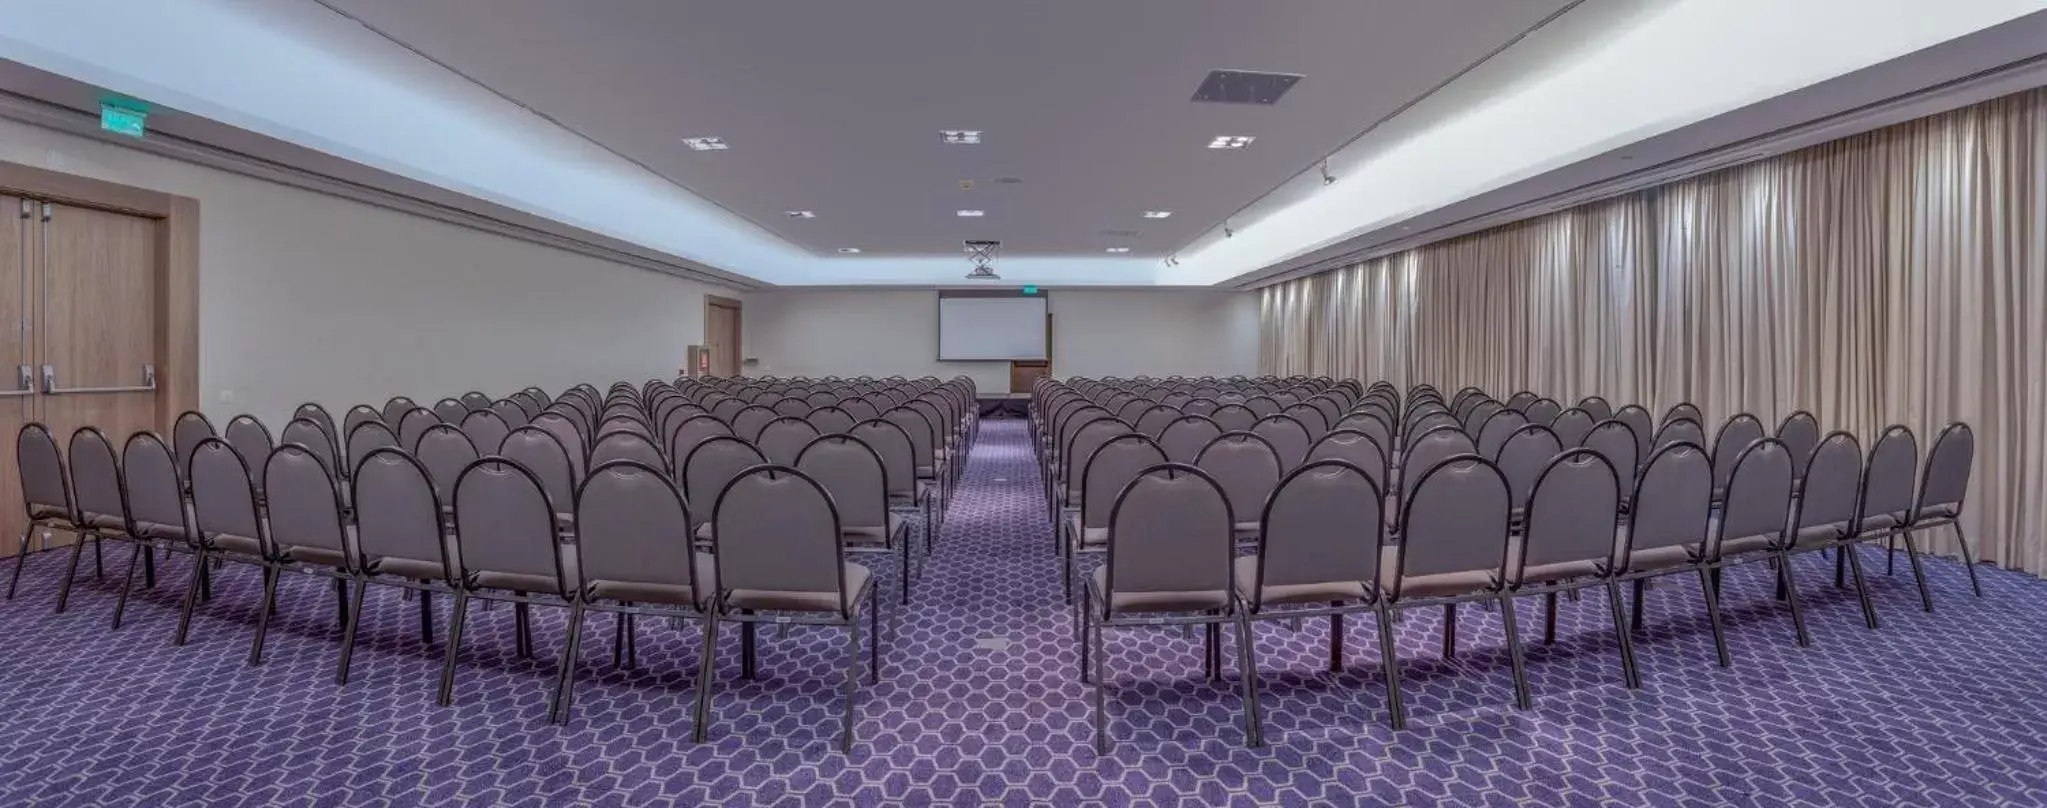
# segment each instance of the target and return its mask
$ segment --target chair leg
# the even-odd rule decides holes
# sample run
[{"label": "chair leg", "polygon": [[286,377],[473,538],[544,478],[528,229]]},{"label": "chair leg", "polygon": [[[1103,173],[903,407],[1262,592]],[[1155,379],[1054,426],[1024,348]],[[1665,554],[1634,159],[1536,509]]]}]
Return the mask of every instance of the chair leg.
[{"label": "chair leg", "polygon": [[1963,530],[1957,517],[1956,521],[1949,523],[1955,532],[1958,545],[1962,554],[1969,576],[1974,596],[1981,598],[1983,594],[1978,577],[1976,557],[1967,537]]},{"label": "chair leg", "polygon": [[911,581],[910,574],[911,541],[906,535],[902,541],[899,551],[901,566],[901,575],[899,584],[900,592],[900,603],[906,606],[909,602]]},{"label": "chair leg", "polygon": [[1396,731],[1405,729],[1406,721],[1400,690],[1399,671],[1393,625],[1392,612],[1382,601],[1376,607],[1382,662],[1382,672],[1384,677],[1389,715],[1389,725]]},{"label": "chair leg", "polygon": [[869,647],[869,674],[871,683],[878,684],[880,680],[880,665],[879,660],[881,637],[879,626],[881,612],[878,599],[871,606],[869,613],[870,628]]},{"label": "chair leg", "polygon": [[262,653],[271,616],[275,609],[275,598],[280,572],[278,567],[267,565],[263,569],[263,598],[258,608],[258,617],[255,634],[248,660],[249,665],[253,666],[262,664]]},{"label": "chair leg", "polygon": [[145,589],[154,589],[156,584],[155,551],[153,547],[145,550],[142,557],[145,585]]},{"label": "chair leg", "polygon": [[713,674],[716,653],[717,613],[714,609],[702,615],[703,635],[698,665],[696,711],[693,732],[693,741],[700,744],[707,739],[708,731],[710,698],[714,680]]},{"label": "chair leg", "polygon": [[[756,677],[756,642],[757,624],[752,621],[740,622],[741,634],[741,678],[753,681]],[[750,613],[745,610],[741,610],[740,615],[746,615]]]},{"label": "chair leg", "polygon": [[1341,673],[1344,667],[1344,616],[1341,612],[1329,615],[1329,673]]},{"label": "chair leg", "polygon": [[104,575],[104,566],[102,549],[103,543],[103,537],[95,534],[92,535],[94,555],[95,567],[94,575],[96,580],[103,579]]},{"label": "chair leg", "polygon": [[613,669],[623,668],[625,643],[627,616],[625,612],[616,612],[614,616],[613,651]]},{"label": "chair leg", "polygon": [[210,602],[212,598],[212,587],[213,569],[221,563],[214,559],[208,559],[208,563],[199,567],[199,597],[201,602]]},{"label": "chair leg", "polygon": [[1705,568],[1700,568],[1698,572],[1699,582],[1701,586],[1715,643],[1718,663],[1723,668],[1731,668],[1731,656],[1726,642],[1717,593],[1712,586]]},{"label": "chair leg", "polygon": [[1209,623],[1204,626],[1203,639],[1204,663],[1204,670],[1208,681],[1213,682],[1219,680],[1220,676],[1219,653],[1220,623]]},{"label": "chair leg", "polygon": [[1085,615],[1091,613],[1092,603],[1092,593],[1090,589],[1083,588],[1079,608],[1072,613],[1075,626],[1075,638],[1079,648],[1079,680],[1084,683],[1090,682],[1091,671],[1090,667],[1091,645],[1088,632],[1088,622]]},{"label": "chair leg", "polygon": [[1629,625],[1631,632],[1639,633],[1646,622],[1645,617],[1645,602],[1648,589],[1646,579],[1637,579],[1632,583],[1633,595],[1631,618]]},{"label": "chair leg", "polygon": [[533,650],[530,628],[530,605],[525,602],[514,602],[515,653],[518,658],[532,658]]},{"label": "chair leg", "polygon": [[1558,596],[1554,590],[1545,594],[1544,601],[1545,611],[1543,645],[1553,645],[1556,638],[1556,632],[1558,605]]},{"label": "chair leg", "polygon": [[68,597],[83,548],[85,544],[85,539],[81,537],[73,545],[64,577],[60,584],[55,610],[57,614],[65,613],[68,603]]},{"label": "chair leg", "polygon": [[637,615],[627,614],[625,622],[626,646],[626,670],[637,670]]},{"label": "chair leg", "polygon": [[1623,606],[1621,590],[1618,581],[1609,579],[1606,584],[1614,629],[1619,647],[1625,684],[1628,689],[1639,689],[1642,685],[1633,650],[1631,633]]},{"label": "chair leg", "polygon": [[1886,557],[1886,568],[1885,575],[1893,575],[1895,568],[1896,540],[1895,534],[1885,537]]},{"label": "chair leg", "polygon": [[6,597],[7,600],[12,600],[16,591],[21,573],[26,564],[27,552],[29,544],[30,534],[25,531],[20,540],[17,553],[17,562],[12,573]]},{"label": "chair leg", "polygon": [[[580,596],[572,601],[567,630],[567,636],[558,668],[557,688],[550,700],[549,722],[566,725],[569,721],[575,671],[577,664],[578,652],[584,620],[585,602]],[[624,613],[619,613],[620,622],[623,622]]]},{"label": "chair leg", "polygon": [[1835,549],[1835,585],[1837,589],[1845,587],[1846,569],[1848,557],[1854,550],[1852,545],[1843,545]]},{"label": "chair leg", "polygon": [[1090,613],[1088,617],[1091,636],[1090,641],[1093,645],[1092,654],[1094,658],[1094,709],[1095,748],[1098,755],[1106,755],[1108,751],[1107,720],[1106,713],[1106,687],[1104,641],[1105,627],[1097,624]]},{"label": "chair leg", "polygon": [[453,704],[453,691],[462,631],[466,620],[469,597],[465,589],[456,589],[450,620],[447,646],[444,656],[444,662],[437,700],[437,705],[445,707]]},{"label": "chair leg", "polygon": [[846,668],[845,672],[843,726],[841,746],[842,753],[851,754],[854,745],[855,711],[860,676],[861,632],[860,621],[856,618],[848,623],[849,640],[846,652]]},{"label": "chair leg", "polygon": [[1518,637],[1517,613],[1512,596],[1503,592],[1499,597],[1499,610],[1501,614],[1510,658],[1515,694],[1516,709],[1532,710],[1532,696],[1522,647]]},{"label": "chair leg", "polygon": [[431,604],[431,593],[422,589],[417,594],[419,617],[420,637],[423,645],[430,646],[433,642],[433,627],[434,615]]},{"label": "chair leg", "polygon": [[1255,647],[1251,623],[1243,613],[1237,612],[1235,621],[1237,632],[1238,663],[1245,705],[1245,721],[1246,745],[1252,747],[1263,746],[1262,725],[1262,708],[1260,702],[1258,675],[1255,658]]},{"label": "chair leg", "polygon": [[1444,613],[1442,633],[1442,658],[1446,660],[1452,660],[1456,658],[1457,635],[1457,604],[1450,603],[1444,605]]},{"label": "chair leg", "polygon": [[184,646],[187,641],[191,620],[206,573],[208,559],[203,548],[194,550],[194,566],[181,609],[181,616],[174,638],[174,646]]},{"label": "chair leg", "polygon": [[144,554],[144,546],[138,543],[133,548],[121,591],[112,617],[111,628],[117,631],[121,626],[122,620],[126,605],[134,580],[136,569],[140,560]]},{"label": "chair leg", "polygon": [[337,627],[345,628],[349,621],[349,587],[346,579],[337,577],[332,581],[336,597],[337,619]]},{"label": "chair leg", "polygon": [[1878,629],[1879,623],[1872,598],[1867,587],[1860,558],[1859,545],[1847,544],[1838,548],[1837,557],[1845,556],[1853,576],[1853,580],[1864,615],[1867,628],[1871,630]]},{"label": "chair leg", "polygon": [[1934,607],[1913,536],[1911,531],[1904,531],[1901,535],[1901,539],[1906,548],[1909,562],[1921,597],[1924,610],[1929,613],[1933,611]]},{"label": "chair leg", "polygon": [[1780,561],[1777,572],[1786,590],[1787,600],[1793,619],[1797,642],[1802,647],[1810,646],[1811,641],[1804,622],[1802,606],[1799,599],[1795,577],[1791,571],[1788,555],[1780,555]]},{"label": "chair leg", "polygon": [[357,639],[359,625],[369,584],[367,578],[356,578],[351,606],[346,612],[347,617],[344,627],[336,680],[338,686],[345,686],[348,681],[351,666],[353,649]]}]

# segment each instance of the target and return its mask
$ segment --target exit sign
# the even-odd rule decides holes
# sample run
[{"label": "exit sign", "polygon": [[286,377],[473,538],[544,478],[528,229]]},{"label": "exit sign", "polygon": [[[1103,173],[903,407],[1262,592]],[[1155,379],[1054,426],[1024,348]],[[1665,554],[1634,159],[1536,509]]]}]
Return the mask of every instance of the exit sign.
[{"label": "exit sign", "polygon": [[1022,294],[1028,296],[1037,294],[1039,290],[1037,286],[1033,285],[1027,285],[1022,288]]},{"label": "exit sign", "polygon": [[101,110],[101,125],[103,130],[130,137],[140,138],[145,136],[147,111],[107,102],[103,102]]}]

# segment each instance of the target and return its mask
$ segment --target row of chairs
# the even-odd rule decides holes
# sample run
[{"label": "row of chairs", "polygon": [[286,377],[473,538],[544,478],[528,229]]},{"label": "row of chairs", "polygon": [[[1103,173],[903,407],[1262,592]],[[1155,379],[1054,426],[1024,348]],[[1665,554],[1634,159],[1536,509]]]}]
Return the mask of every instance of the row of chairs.
[{"label": "row of chairs", "polygon": [[[1834,550],[1838,569],[1852,569],[1868,627],[1878,624],[1855,547],[1877,541],[1903,540],[1911,558],[1924,608],[1933,607],[1912,534],[1941,526],[1957,530],[1973,452],[1973,434],[1961,423],[1942,431],[1920,472],[1916,440],[1904,426],[1887,429],[1864,459],[1854,436],[1840,431],[1825,436],[1799,461],[1784,440],[1756,435],[1723,463],[1697,441],[1661,443],[1644,463],[1617,465],[1593,447],[1562,448],[1543,460],[1530,486],[1518,491],[1501,463],[1472,451],[1429,459],[1403,455],[1411,484],[1401,497],[1386,494],[1381,473],[1339,457],[1316,458],[1286,474],[1250,518],[1213,465],[1142,461],[1098,490],[1114,492],[1099,539],[1105,562],[1086,581],[1076,628],[1082,643],[1082,676],[1097,683],[1097,744],[1105,747],[1100,646],[1104,629],[1176,623],[1208,625],[1205,666],[1213,677],[1221,667],[1219,627],[1235,623],[1246,694],[1246,739],[1260,743],[1252,624],[1265,619],[1325,616],[1331,621],[1331,669],[1341,668],[1343,615],[1371,611],[1379,617],[1389,713],[1396,729],[1405,725],[1390,622],[1397,609],[1442,605],[1445,613],[1444,654],[1455,655],[1456,605],[1476,601],[1502,603],[1519,707],[1532,705],[1512,608],[1515,597],[1545,596],[1545,639],[1553,638],[1557,594],[1594,586],[1607,588],[1627,687],[1641,686],[1619,584],[1636,583],[1636,624],[1640,624],[1641,580],[1676,574],[1698,575],[1722,666],[1731,664],[1719,618],[1719,571],[1752,560],[1772,562],[1800,644],[1809,644],[1791,559],[1803,553]],[[1411,413],[1443,403],[1433,389],[1419,388],[1401,404]],[[1141,446],[1150,439],[1134,432],[1118,438],[1122,445]],[[1374,384],[1366,399],[1384,402],[1391,388]],[[1737,440],[1745,427],[1722,428],[1722,441]],[[1248,532],[1254,549],[1241,553]]]}]

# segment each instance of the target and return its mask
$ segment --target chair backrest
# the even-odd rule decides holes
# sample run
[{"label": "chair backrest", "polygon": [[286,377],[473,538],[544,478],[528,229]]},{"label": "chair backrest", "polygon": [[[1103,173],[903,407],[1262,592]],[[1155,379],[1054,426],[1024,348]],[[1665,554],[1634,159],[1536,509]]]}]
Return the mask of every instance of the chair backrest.
[{"label": "chair backrest", "polygon": [[1474,435],[1480,435],[1487,420],[1497,413],[1506,409],[1503,404],[1489,398],[1475,398],[1469,405],[1465,413],[1460,417],[1460,421],[1467,432]]},{"label": "chair backrest", "polygon": [[909,497],[915,493],[914,466],[914,448],[907,432],[895,423],[876,418],[858,422],[846,433],[860,440],[874,450],[883,462],[887,489],[892,496]]},{"label": "chair backrest", "polygon": [[762,429],[770,422],[780,417],[772,409],[757,405],[750,405],[733,414],[729,422],[736,436],[756,442]]},{"label": "chair backrest", "polygon": [[[580,478],[583,471],[587,445],[584,438],[584,433],[573,417],[557,413],[544,412],[531,420],[528,426],[542,430],[552,435],[568,455],[573,473]],[[478,446],[479,451],[489,455],[490,451]]]},{"label": "chair backrest", "polygon": [[[453,425],[437,423],[424,431],[412,453],[430,480],[433,493],[441,503],[452,504],[454,486],[462,471],[481,456],[467,435]],[[372,449],[359,460],[359,464],[376,455],[377,450]]]},{"label": "chair backrest", "polygon": [[1177,407],[1186,414],[1193,415],[1210,416],[1217,411],[1219,405],[1213,398],[1203,397],[1195,397]]},{"label": "chair backrest", "polygon": [[1453,426],[1445,425],[1422,434],[1410,441],[1402,460],[1402,477],[1404,490],[1411,492],[1413,483],[1418,480],[1420,475],[1451,456],[1476,453],[1477,447],[1469,436]]},{"label": "chair backrest", "polygon": [[862,398],[856,398],[843,399],[838,406],[854,417],[858,422],[879,418],[880,411],[874,404]]},{"label": "chair backrest", "polygon": [[1551,399],[1541,398],[1533,401],[1528,404],[1525,414],[1531,423],[1547,426],[1552,423],[1562,410],[1561,404]]},{"label": "chair backrest", "polygon": [[1184,464],[1168,463],[1145,469],[1118,493],[1110,514],[1105,595],[1113,602],[1117,593],[1172,592],[1230,592],[1234,587],[1234,515],[1222,486],[1201,469]]},{"label": "chair backrest", "polygon": [[1806,476],[1808,462],[1821,437],[1816,418],[1811,413],[1801,410],[1790,414],[1781,422],[1776,432],[1776,439],[1785,444],[1793,459],[1794,479],[1801,480]]},{"label": "chair backrest", "polygon": [[1783,444],[1772,438],[1764,438],[1750,444],[1737,455],[1727,486],[1712,552],[1717,555],[1726,540],[1769,535],[1773,544],[1782,540],[1788,520],[1792,493],[1791,460]]},{"label": "chair backrest", "polygon": [[[450,494],[466,463],[454,471],[445,484],[435,478],[423,459],[417,459],[399,449],[388,447],[372,451],[354,471],[351,500],[356,508],[358,563],[366,567],[385,557],[439,562],[450,576],[458,569],[448,555],[442,527],[442,503],[453,503],[437,493],[443,485]],[[451,425],[442,425],[422,440],[422,449],[454,443],[450,441],[436,441],[436,435],[460,438],[460,447],[469,448],[469,463],[477,459],[465,436]]]},{"label": "chair backrest", "polygon": [[1095,449],[1113,437],[1131,432],[1129,425],[1113,418],[1103,418],[1086,423],[1072,433],[1061,455],[1069,464],[1062,472],[1069,499],[1078,499],[1082,493],[1082,476],[1078,465],[1093,455]]},{"label": "chair backrest", "polygon": [[388,425],[395,427],[406,413],[420,407],[411,399],[404,396],[394,396],[386,401],[379,413],[379,417]]},{"label": "chair backrest", "polygon": [[1796,527],[1836,526],[1845,532],[1854,523],[1859,496],[1862,488],[1863,456],[1857,439],[1850,433],[1838,431],[1828,435],[1809,451],[1806,461],[1796,464],[1807,469],[1806,479],[1798,499],[1798,518]]},{"label": "chair backrest", "polygon": [[1257,414],[1241,404],[1223,404],[1208,416],[1225,432],[1238,431],[1248,431],[1258,420]]},{"label": "chair backrest", "polygon": [[459,400],[465,407],[472,411],[488,410],[493,402],[491,397],[479,391],[472,391],[462,394]]},{"label": "chair backrest", "polygon": [[1343,460],[1361,468],[1381,490],[1385,489],[1389,460],[1383,445],[1374,438],[1360,431],[1347,429],[1339,429],[1327,433],[1311,447],[1304,461],[1309,463],[1329,459]]},{"label": "chair backrest", "polygon": [[[710,517],[713,527],[714,554],[719,588],[799,592],[837,592],[838,613],[847,616],[843,532],[832,498],[821,484],[795,468],[758,464],[732,476],[718,491]],[[715,439],[698,448],[698,452],[719,441]]]},{"label": "chair backrest", "polygon": [[1974,451],[1973,430],[1965,423],[1957,422],[1948,424],[1936,438],[1929,452],[1917,502],[1913,512],[1913,520],[1959,516],[1967,492]]},{"label": "chair backrest", "polygon": [[[544,430],[529,426],[511,431],[505,438],[495,454],[518,464],[540,482],[547,499],[557,514],[572,514],[574,506],[573,497],[577,481],[575,469],[566,450],[552,434]],[[482,452],[487,457],[494,453]]]},{"label": "chair backrest", "polygon": [[1652,417],[1647,410],[1640,406],[1631,404],[1622,407],[1614,413],[1613,419],[1628,425],[1634,433],[1637,444],[1637,457],[1645,460],[1650,456],[1656,434],[1656,428]]},{"label": "chair backrest", "polygon": [[268,522],[272,541],[282,550],[303,547],[328,551],[346,556],[347,545],[344,539],[343,509],[336,479],[323,459],[308,447],[287,442],[274,450],[263,467]]},{"label": "chair backrest", "polygon": [[885,528],[889,522],[885,467],[879,453],[855,437],[839,434],[815,437],[796,453],[794,467],[808,475],[828,492],[836,507],[842,529],[864,529]]},{"label": "chair backrest", "polygon": [[1764,427],[1754,415],[1743,413],[1731,417],[1720,427],[1713,444],[1716,488],[1724,488],[1733,470],[1732,464],[1739,454],[1751,444],[1765,437]]},{"label": "chair backrest", "polygon": [[[681,475],[686,501],[701,503],[714,503],[725,485],[744,470],[768,462],[759,450],[751,444],[735,436],[714,436],[701,442],[680,460],[682,471]],[[708,520],[712,516],[709,510],[700,506],[692,515],[699,520]]]},{"label": "chair backrest", "polygon": [[1871,449],[1865,472],[1862,514],[1865,524],[1878,527],[1872,520],[1886,519],[1893,523],[1902,523],[1910,514],[1914,499],[1918,457],[1916,436],[1905,426],[1893,426],[1886,429]]},{"label": "chair backrest", "polygon": [[808,444],[820,435],[818,429],[802,417],[789,416],[778,418],[764,425],[754,443],[771,464],[796,466],[798,456]]},{"label": "chair backrest", "polygon": [[1624,503],[1631,497],[1640,466],[1638,455],[1638,446],[1634,432],[1628,425],[1617,420],[1609,419],[1600,422],[1591,429],[1582,442],[1583,447],[1599,453],[1614,468],[1618,479],[1621,499]]},{"label": "chair backrest", "polygon": [[445,398],[436,402],[432,407],[433,412],[444,422],[455,424],[460,424],[464,417],[468,414],[469,410],[463,403],[455,399]]},{"label": "chair backrest", "polygon": [[[510,429],[526,425],[530,422],[531,414],[515,400],[509,399],[500,399],[492,404],[490,410],[498,415]],[[401,428],[401,438],[404,432]]]},{"label": "chair backrest", "polygon": [[553,505],[540,477],[516,461],[491,455],[472,463],[458,478],[453,505],[459,556],[465,578],[474,583],[479,573],[504,573],[554,579],[553,593],[569,596],[556,537],[556,514],[573,506],[568,503]]},{"label": "chair backrest", "polygon": [[1486,419],[1475,434],[1477,453],[1487,457],[1496,457],[1510,436],[1523,427],[1529,425],[1528,419],[1521,413],[1515,410],[1502,408]]},{"label": "chair backrest", "polygon": [[173,426],[174,457],[181,480],[188,465],[193,448],[201,441],[209,437],[215,437],[217,433],[210,421],[201,413],[194,411],[187,411],[179,416]]},{"label": "chair backrest", "polygon": [[1516,431],[1503,445],[1498,456],[1492,458],[1508,481],[1512,507],[1518,509],[1526,507],[1537,480],[1564,448],[1557,436],[1547,428],[1536,424],[1529,424]]},{"label": "chair backrest", "polygon": [[1383,495],[1368,470],[1340,459],[1313,460],[1289,473],[1279,484],[1263,507],[1261,519],[1258,576],[1251,590],[1254,604],[1262,601],[1266,587],[1357,581],[1375,591],[1379,583],[1379,562],[1384,536]]},{"label": "chair backrest", "polygon": [[1323,393],[1310,398],[1304,403],[1315,409],[1320,418],[1319,426],[1314,433],[1317,437],[1329,430],[1342,416],[1347,405],[1338,397],[1328,393]]},{"label": "chair backrest", "polygon": [[410,450],[417,446],[421,435],[430,427],[444,423],[432,411],[424,408],[414,408],[403,413],[396,422],[396,435],[401,447]]},{"label": "chair backrest", "polygon": [[208,438],[195,447],[189,471],[192,491],[194,526],[210,542],[223,535],[255,540],[268,556],[269,546],[258,518],[253,480],[243,457],[222,438]]},{"label": "chair backrest", "polygon": [[1154,441],[1140,433],[1125,433],[1111,438],[1100,445],[1083,462],[1080,469],[1082,487],[1081,520],[1084,528],[1107,528],[1116,495],[1144,470],[1168,462],[1164,452]]},{"label": "chair backrest", "polygon": [[494,412],[488,409],[469,412],[460,422],[463,430],[483,454],[497,454],[502,443],[510,433],[511,427]]},{"label": "chair backrest", "polygon": [[697,579],[689,509],[678,490],[656,464],[621,458],[598,462],[593,455],[593,467],[576,496],[577,539],[575,543],[580,581],[586,591],[599,584],[617,583],[691,587],[693,593],[705,594]]},{"label": "chair backrest", "polygon": [[344,415],[340,436],[342,440],[358,426],[366,422],[383,422],[383,415],[381,411],[368,405],[356,405],[348,410]]},{"label": "chair backrest", "polygon": [[916,466],[920,468],[932,466],[935,460],[935,448],[939,439],[936,428],[922,412],[908,407],[898,406],[883,412],[881,418],[900,427],[911,439]]},{"label": "chair backrest", "polygon": [[813,409],[805,419],[822,435],[843,434],[850,430],[857,421],[848,411],[839,407],[827,405]]},{"label": "chair backrest", "polygon": [[308,402],[299,406],[293,413],[293,418],[303,418],[313,421],[321,430],[326,437],[331,454],[339,451],[339,433],[331,414],[318,403]]},{"label": "chair backrest", "polygon": [[1255,395],[1247,398],[1242,405],[1251,410],[1257,417],[1262,418],[1277,414],[1285,407],[1275,399],[1266,395]]},{"label": "chair backrest", "polygon": [[184,506],[182,475],[172,452],[155,433],[139,432],[132,435],[124,446],[121,465],[123,484],[124,508],[130,520],[131,533],[165,538],[190,540],[189,516]]},{"label": "chair backrest", "polygon": [[71,490],[78,515],[89,526],[123,530],[128,530],[119,463],[111,444],[102,432],[94,427],[86,426],[73,432],[67,450]]},{"label": "chair backrest", "polygon": [[1607,420],[1613,417],[1614,411],[1610,403],[1604,398],[1597,396],[1587,396],[1578,403],[1577,407],[1587,412],[1595,422]]},{"label": "chair backrest", "polygon": [[[1250,431],[1267,441],[1278,455],[1282,468],[1290,471],[1304,462],[1313,441],[1310,429],[1292,416],[1283,414],[1268,417],[1256,422]],[[1312,434],[1321,434],[1324,430],[1317,428]]]},{"label": "chair backrest", "polygon": [[618,460],[630,460],[663,470],[668,466],[664,455],[646,436],[631,432],[616,432],[600,438],[592,450],[589,462],[592,469],[607,462]]},{"label": "chair backrest", "polygon": [[1550,428],[1564,448],[1575,448],[1583,445],[1583,441],[1595,423],[1592,414],[1583,409],[1574,407],[1563,411],[1552,421]]},{"label": "chair backrest", "polygon": [[1680,402],[1667,410],[1661,420],[1662,424],[1666,426],[1674,420],[1688,420],[1696,423],[1703,424],[1704,420],[1703,414],[1697,406],[1689,402]]},{"label": "chair backrest", "polygon": [[676,424],[671,431],[668,444],[668,456],[672,462],[672,466],[679,471],[683,459],[701,442],[715,436],[734,436],[733,432],[727,424],[713,416],[706,414],[687,418]]},{"label": "chair backrest", "polygon": [[[1473,454],[1453,455],[1415,473],[1400,519],[1404,533],[1400,555],[1400,578],[1482,570],[1504,571],[1509,529],[1509,489],[1506,479],[1492,462]],[[1401,585],[1397,583],[1393,594],[1397,599]]]},{"label": "chair backrest", "polygon": [[1659,449],[1669,444],[1683,442],[1695,443],[1703,446],[1707,444],[1703,428],[1695,421],[1679,419],[1665,423],[1658,431],[1653,440],[1653,447]]},{"label": "chair backrest", "polygon": [[639,435],[652,441],[653,431],[644,419],[636,415],[613,415],[603,420],[599,425],[594,435],[592,447],[594,448],[594,441],[600,440],[609,435],[622,432]]},{"label": "chair backrest", "polygon": [[347,437],[346,445],[348,465],[352,468],[372,451],[381,448],[402,448],[390,428],[379,421],[361,423],[353,429]]},{"label": "chair backrest", "polygon": [[1217,423],[1204,416],[1189,414],[1173,420],[1162,431],[1157,440],[1169,461],[1179,463],[1194,463],[1202,449],[1224,432]]},{"label": "chair backrest", "polygon": [[1177,409],[1160,404],[1154,404],[1143,410],[1133,423],[1133,427],[1139,432],[1156,440],[1160,438],[1168,425],[1182,415]]},{"label": "chair backrest", "polygon": [[1226,432],[1214,440],[1200,452],[1194,465],[1209,475],[1225,492],[1233,512],[1241,515],[1240,521],[1249,522],[1262,511],[1268,498],[1287,470],[1275,448],[1263,438],[1251,432]]},{"label": "chair backrest", "polygon": [[[239,452],[250,469],[259,469],[275,446],[269,429],[252,415],[237,415],[226,424],[223,436],[230,447]],[[255,482],[259,495],[262,490],[262,481],[258,478]]]},{"label": "chair backrest", "polygon": [[1629,507],[1628,547],[1631,552],[1683,545],[1703,549],[1707,539],[1712,493],[1712,467],[1709,453],[1697,443],[1682,442],[1660,447],[1644,466]]},{"label": "chair backrest", "polygon": [[1515,566],[1515,577],[1524,576],[1531,567],[1574,561],[1614,562],[1620,496],[1617,472],[1602,455],[1589,449],[1577,448],[1556,455],[1538,477],[1527,501],[1521,559]]},{"label": "chair backrest", "polygon": [[343,465],[336,456],[336,449],[318,423],[309,418],[299,417],[286,424],[279,436],[279,445],[300,445],[312,452],[329,472],[335,474],[337,481],[345,476],[345,472],[341,470]]}]

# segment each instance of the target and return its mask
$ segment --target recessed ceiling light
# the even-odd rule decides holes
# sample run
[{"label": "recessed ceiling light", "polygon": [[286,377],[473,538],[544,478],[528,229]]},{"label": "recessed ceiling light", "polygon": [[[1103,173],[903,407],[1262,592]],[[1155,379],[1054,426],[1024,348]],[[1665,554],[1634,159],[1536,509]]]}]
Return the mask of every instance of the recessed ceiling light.
[{"label": "recessed ceiling light", "polygon": [[942,143],[954,145],[972,145],[981,143],[982,130],[941,130]]},{"label": "recessed ceiling light", "polygon": [[1106,249],[1106,252],[1118,254],[1126,253],[1130,252],[1130,248],[1126,246],[1120,247],[1111,247]]},{"label": "recessed ceiling light", "polygon": [[1164,219],[1169,217],[1174,213],[1169,210],[1149,210],[1143,212],[1143,218],[1150,219]]},{"label": "recessed ceiling light", "polygon": [[810,210],[791,210],[785,211],[785,215],[790,218],[797,219],[812,219],[816,218],[815,212]]},{"label": "recessed ceiling light", "polygon": [[702,151],[725,150],[729,148],[729,144],[721,137],[714,136],[685,137],[683,141],[691,150]]},{"label": "recessed ceiling light", "polygon": [[1247,147],[1255,140],[1255,136],[1238,136],[1225,135],[1214,137],[1208,145],[1209,149],[1241,149]]},{"label": "recessed ceiling light", "polygon": [[837,252],[841,254],[858,254],[862,252],[861,248],[849,247],[838,248]]},{"label": "recessed ceiling light", "polygon": [[982,210],[976,209],[960,209],[955,214],[960,217],[972,218],[983,217],[986,213]]},{"label": "recessed ceiling light", "polygon": [[998,184],[1019,184],[1023,182],[1023,180],[1015,177],[1001,177],[994,180]]}]

